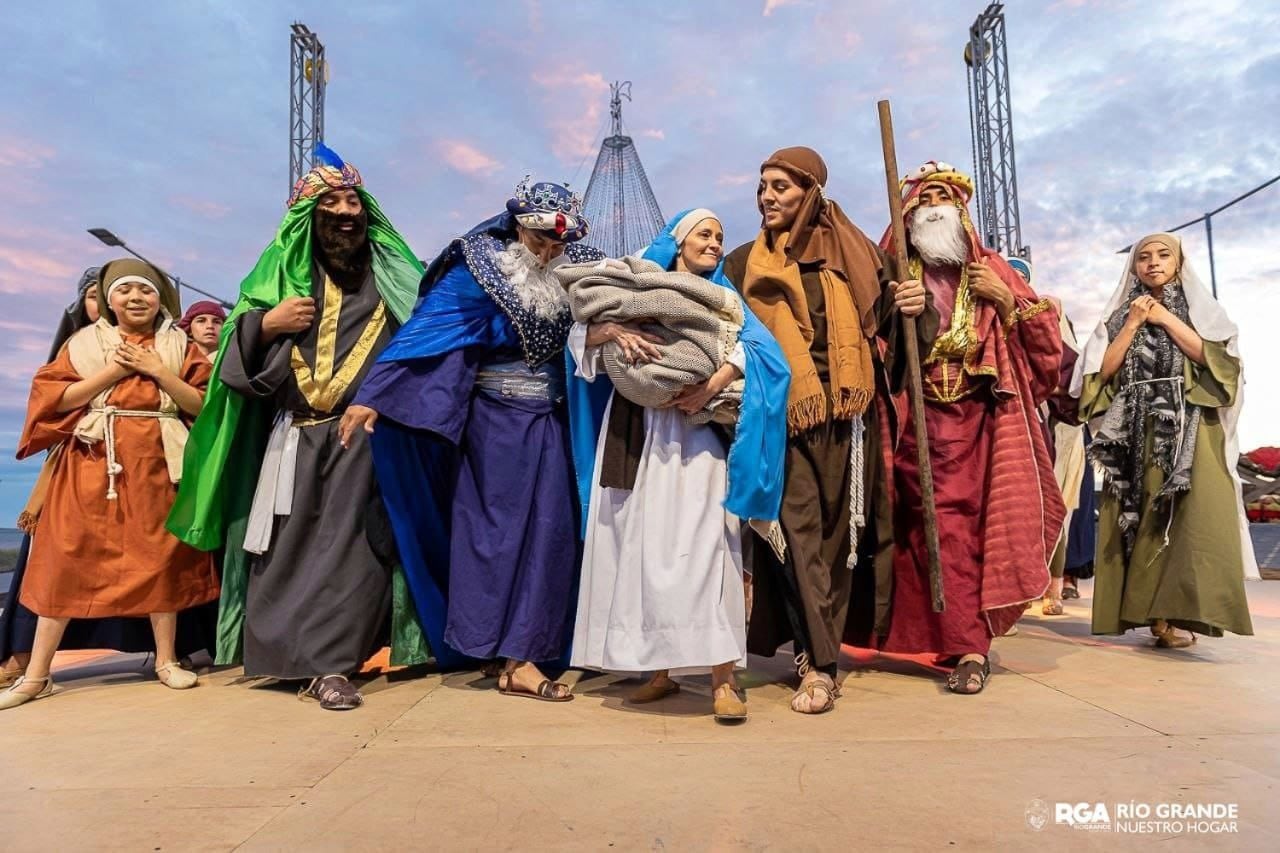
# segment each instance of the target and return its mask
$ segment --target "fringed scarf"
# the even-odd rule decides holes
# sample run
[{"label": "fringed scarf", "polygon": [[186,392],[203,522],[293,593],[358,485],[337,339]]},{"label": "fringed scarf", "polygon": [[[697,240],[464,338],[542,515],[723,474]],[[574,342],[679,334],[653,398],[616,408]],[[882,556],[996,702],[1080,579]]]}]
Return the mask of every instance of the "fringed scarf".
[{"label": "fringed scarf", "polygon": [[871,349],[863,330],[850,286],[844,278],[824,267],[820,272],[827,318],[831,405],[809,350],[814,334],[799,265],[786,254],[789,234],[779,235],[770,243],[768,231],[761,231],[748,256],[742,289],[747,304],[777,340],[792,371],[787,410],[788,434],[795,435],[825,422],[832,417],[846,421],[865,412],[874,395],[875,388]]},{"label": "fringed scarf", "polygon": [[[1133,555],[1142,505],[1147,423],[1150,419],[1153,433],[1151,462],[1164,473],[1164,484],[1157,496],[1158,511],[1171,517],[1173,497],[1190,489],[1190,473],[1201,409],[1185,402],[1184,372],[1185,357],[1165,329],[1148,323],[1137,334],[1118,373],[1119,389],[1103,417],[1102,425],[1095,435],[1089,455],[1105,469],[1108,490],[1120,503],[1120,527],[1123,532],[1126,557]],[[1110,340],[1114,341],[1125,323],[1132,302],[1149,291],[1135,278],[1120,305],[1105,322]],[[1181,286],[1172,282],[1163,289],[1162,306],[1190,326],[1187,298]]]}]

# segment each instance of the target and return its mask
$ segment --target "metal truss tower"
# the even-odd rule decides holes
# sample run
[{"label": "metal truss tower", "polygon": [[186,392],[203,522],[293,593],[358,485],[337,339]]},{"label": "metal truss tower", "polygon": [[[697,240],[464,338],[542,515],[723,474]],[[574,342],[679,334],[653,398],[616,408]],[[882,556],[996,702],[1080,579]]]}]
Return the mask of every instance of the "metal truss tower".
[{"label": "metal truss tower", "polygon": [[975,224],[986,244],[1006,256],[1030,257],[1030,248],[1023,244],[1018,200],[1005,24],[1002,3],[993,2],[978,16],[971,28],[964,56],[967,67],[974,168],[976,182],[978,220]]},{"label": "metal truss tower", "polygon": [[324,47],[317,36],[304,24],[296,22],[291,25],[290,144],[289,192],[300,177],[312,168],[316,143],[324,141],[324,100],[328,74]]},{"label": "metal truss tower", "polygon": [[591,227],[585,243],[600,250],[610,257],[620,257],[634,253],[648,245],[664,226],[665,221],[639,158],[632,138],[622,132],[621,98],[631,99],[631,81],[611,83],[611,134],[603,141],[584,196],[584,213]]}]

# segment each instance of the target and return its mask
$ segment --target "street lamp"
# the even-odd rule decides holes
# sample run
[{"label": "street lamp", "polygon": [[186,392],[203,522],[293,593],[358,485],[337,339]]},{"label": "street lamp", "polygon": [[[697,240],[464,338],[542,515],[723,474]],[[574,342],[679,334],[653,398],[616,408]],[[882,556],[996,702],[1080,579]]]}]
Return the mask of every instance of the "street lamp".
[{"label": "street lamp", "polygon": [[[114,248],[121,248],[135,257],[159,269],[161,268],[130,247],[120,238],[107,228],[89,228],[88,232],[106,246]],[[173,281],[176,287],[180,288],[184,287],[216,301],[225,309],[231,309],[233,306],[222,298],[183,281],[178,277],[165,272]]]}]

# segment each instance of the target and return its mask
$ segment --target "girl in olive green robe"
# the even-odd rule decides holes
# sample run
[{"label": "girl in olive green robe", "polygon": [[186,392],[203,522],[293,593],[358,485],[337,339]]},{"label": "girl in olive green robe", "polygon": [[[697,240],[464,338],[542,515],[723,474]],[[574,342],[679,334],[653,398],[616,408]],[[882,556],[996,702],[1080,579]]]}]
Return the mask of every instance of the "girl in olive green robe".
[{"label": "girl in olive green robe", "polygon": [[1157,233],[1135,243],[1125,274],[1079,364],[1075,385],[1082,418],[1092,419],[1095,437],[1091,455],[1105,472],[1099,527],[1092,628],[1094,634],[1120,634],[1131,628],[1149,626],[1160,647],[1186,647],[1197,635],[1253,634],[1243,580],[1257,572],[1234,469],[1239,455],[1235,440],[1242,380],[1236,328],[1185,262],[1178,238]]}]

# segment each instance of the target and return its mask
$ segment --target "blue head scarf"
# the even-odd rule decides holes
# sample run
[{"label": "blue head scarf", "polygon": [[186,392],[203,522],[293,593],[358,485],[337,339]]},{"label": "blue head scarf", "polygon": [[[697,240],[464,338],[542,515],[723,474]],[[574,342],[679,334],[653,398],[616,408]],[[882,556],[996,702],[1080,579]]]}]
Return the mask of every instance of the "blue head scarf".
[{"label": "blue head scarf", "polygon": [[[783,491],[786,432],[786,411],[791,372],[783,353],[771,334],[744,303],[744,323],[739,339],[746,356],[745,384],[738,423],[728,457],[728,487],[724,508],[742,519],[777,520]],[[568,375],[573,449],[585,524],[594,469],[595,446],[612,386],[603,376],[591,384],[576,376],[571,354]],[[680,243],[675,236],[683,220],[695,210],[686,210],[675,216],[641,256],[671,271],[679,254]],[[724,287],[734,289],[723,273],[723,260],[704,277]]]}]

